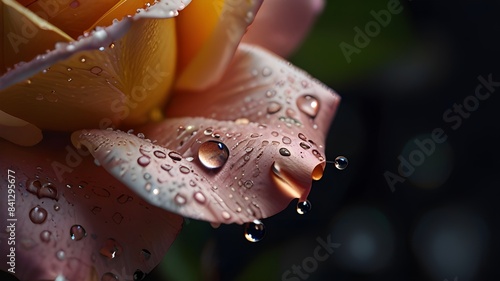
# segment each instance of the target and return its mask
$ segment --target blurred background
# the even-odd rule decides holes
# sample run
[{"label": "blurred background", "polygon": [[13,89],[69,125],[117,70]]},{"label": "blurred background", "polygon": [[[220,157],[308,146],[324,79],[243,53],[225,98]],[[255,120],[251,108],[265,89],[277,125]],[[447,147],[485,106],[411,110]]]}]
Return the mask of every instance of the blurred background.
[{"label": "blurred background", "polygon": [[[329,165],[322,180],[314,183],[310,198],[312,209],[307,215],[297,215],[294,201],[284,212],[263,221],[267,230],[265,238],[257,243],[249,243],[243,236],[243,226],[227,225],[214,229],[207,223],[189,220],[163,262],[146,280],[433,280],[441,281],[499,280],[500,274],[495,265],[498,261],[499,207],[497,191],[500,187],[498,174],[500,151],[500,119],[495,113],[500,101],[500,86],[490,81],[500,81],[499,63],[500,37],[499,0],[481,1],[437,1],[401,0],[402,12],[392,15],[389,23],[377,29],[372,11],[387,10],[388,0],[327,0],[326,9],[303,45],[293,56],[291,61],[337,91],[343,99],[327,140],[327,159],[332,160],[340,154],[349,158],[349,166],[342,172]],[[367,41],[357,40],[355,27],[370,34]],[[340,44],[352,51],[349,56],[341,49]],[[316,249],[327,243],[336,244],[330,247]]]}]

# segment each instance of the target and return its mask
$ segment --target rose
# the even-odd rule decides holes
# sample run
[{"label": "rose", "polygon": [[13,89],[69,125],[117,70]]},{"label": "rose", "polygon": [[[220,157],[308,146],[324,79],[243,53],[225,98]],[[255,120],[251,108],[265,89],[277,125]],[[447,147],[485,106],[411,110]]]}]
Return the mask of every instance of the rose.
[{"label": "rose", "polygon": [[[0,142],[2,171],[14,171],[16,181],[14,207],[17,221],[15,250],[18,267],[12,271],[21,279],[54,279],[59,276],[72,280],[111,278],[130,279],[133,274],[137,279],[157,265],[180,229],[181,217],[172,213],[218,223],[243,223],[270,216],[281,210],[294,198],[307,199],[312,179],[320,179],[324,166],[323,146],[325,134],[339,100],[335,94],[308,76],[265,50],[239,42],[259,5],[259,1],[192,2],[177,18],[173,18],[184,5],[179,1],[162,1],[145,10],[112,24],[112,19],[136,13],[136,3],[122,2],[115,7],[107,1],[40,1],[29,4],[30,12],[14,1],[1,0],[4,22],[13,22],[5,27],[2,53],[0,85],[0,135],[11,142],[30,147],[23,147],[4,141]],[[251,34],[263,32],[287,34],[286,25],[267,25],[262,22],[278,19],[263,16],[250,30],[245,42],[252,43]],[[109,126],[125,129],[134,128],[137,134],[105,130]],[[94,128],[72,134],[72,140],[79,150],[69,144],[69,131]],[[279,51],[286,41],[278,40],[279,44],[267,46]],[[7,198],[8,189],[2,185],[2,198]],[[274,4],[263,4],[264,15]],[[1,178],[8,180],[7,172]]]}]

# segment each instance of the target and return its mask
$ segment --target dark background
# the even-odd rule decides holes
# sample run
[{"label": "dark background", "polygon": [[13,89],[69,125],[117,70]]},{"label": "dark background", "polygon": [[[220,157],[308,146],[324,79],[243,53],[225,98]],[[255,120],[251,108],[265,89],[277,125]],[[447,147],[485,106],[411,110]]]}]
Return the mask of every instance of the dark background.
[{"label": "dark background", "polygon": [[[329,165],[323,178],[314,184],[310,198],[313,208],[307,215],[297,215],[293,201],[287,210],[264,221],[267,230],[266,237],[259,243],[250,243],[243,238],[243,226],[231,225],[213,229],[206,223],[189,220],[162,264],[147,280],[286,280],[281,276],[294,265],[301,265],[305,261],[310,270],[302,278],[292,273],[286,277],[292,280],[499,280],[498,261],[498,206],[500,139],[498,111],[500,87],[474,109],[473,98],[480,76],[499,82],[500,25],[498,1],[401,1],[403,12],[393,15],[389,24],[381,29],[359,53],[352,55],[349,64],[338,45],[343,41],[354,46],[355,26],[363,29],[373,18],[370,12],[386,9],[389,1],[330,0],[310,36],[291,61],[337,91],[343,99],[327,140],[327,159],[332,160],[340,154],[349,158],[349,167],[342,172]],[[435,128],[443,130],[447,137],[445,143],[437,143],[415,168],[391,189],[384,176],[387,171],[398,175],[399,155],[405,159],[420,152],[414,140],[429,141]],[[328,239],[341,245],[325,261],[311,262],[314,250],[319,244],[316,239]],[[473,109],[461,118],[461,124],[445,119],[442,115],[468,100]]]}]

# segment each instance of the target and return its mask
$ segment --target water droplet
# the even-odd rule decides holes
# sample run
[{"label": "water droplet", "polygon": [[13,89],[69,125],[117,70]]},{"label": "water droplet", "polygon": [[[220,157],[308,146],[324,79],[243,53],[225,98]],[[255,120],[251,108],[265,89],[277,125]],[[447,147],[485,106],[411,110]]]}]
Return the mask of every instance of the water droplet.
[{"label": "water droplet", "polygon": [[198,152],[198,157],[201,163],[207,168],[214,169],[222,167],[225,164],[229,157],[229,150],[225,144],[221,142],[215,141],[207,141],[200,145]]},{"label": "water droplet", "polygon": [[266,97],[269,98],[274,97],[276,95],[276,91],[274,90],[267,90],[265,93]]},{"label": "water droplet", "polygon": [[252,138],[258,138],[260,135],[257,133],[253,133],[249,136]]},{"label": "water droplet", "polygon": [[302,133],[299,133],[298,136],[301,140],[306,141],[307,141],[307,137]]},{"label": "water droplet", "polygon": [[272,131],[271,134],[272,136],[277,137],[279,136],[279,133],[276,131]]},{"label": "water droplet", "polygon": [[271,75],[272,73],[272,69],[268,67],[264,67],[262,70],[262,75],[265,77],[267,77]]},{"label": "water droplet", "polygon": [[200,192],[195,192],[194,194],[194,198],[197,202],[201,203],[205,203],[206,201],[206,197]]},{"label": "water droplet", "polygon": [[185,166],[180,166],[179,169],[181,173],[185,174],[189,174],[190,172],[190,168],[189,168]]},{"label": "water droplet", "polygon": [[166,154],[164,152],[157,150],[155,151],[153,152],[155,153],[153,153],[155,157],[163,159],[166,158]]},{"label": "water droplet", "polygon": [[298,214],[304,214],[308,213],[311,209],[312,207],[311,203],[307,200],[305,201],[299,202],[298,201],[296,210]]},{"label": "water droplet", "polygon": [[291,155],[291,152],[286,148],[281,148],[280,147],[279,152],[282,156],[286,156],[287,157]]},{"label": "water droplet", "polygon": [[319,110],[319,101],[314,97],[310,95],[304,95],[300,97],[296,101],[298,109],[307,115],[312,118],[316,117],[317,114]]},{"label": "water droplet", "polygon": [[33,208],[32,208],[29,214],[30,219],[33,223],[37,224],[41,224],[42,223],[46,220],[48,212],[47,214],[47,211],[39,205]]},{"label": "water droplet", "polygon": [[263,223],[259,220],[254,220],[253,222],[245,224],[245,230],[244,228],[245,237],[248,241],[252,242],[256,242],[261,241],[265,234],[265,227]]},{"label": "water droplet", "polygon": [[182,156],[179,153],[175,152],[171,151],[173,152],[169,152],[168,155],[172,160],[176,161],[180,161],[182,160]]},{"label": "water droplet", "polygon": [[65,252],[62,250],[60,250],[56,252],[56,258],[59,260],[64,260],[65,258]]},{"label": "water droplet", "polygon": [[119,256],[123,252],[123,248],[122,247],[117,241],[111,238],[110,238],[108,239],[107,239],[103,246],[100,250],[99,253],[103,256],[112,259]]},{"label": "water droplet", "polygon": [[146,249],[142,249],[141,252],[141,256],[143,260],[144,261],[148,261],[151,257],[151,252]]},{"label": "water droplet", "polygon": [[48,243],[50,241],[51,237],[51,232],[47,230],[45,230],[40,233],[40,240],[45,243]]},{"label": "water droplet", "polygon": [[311,148],[311,146],[304,142],[302,142],[299,144],[303,149],[307,149],[306,150]]},{"label": "water droplet", "polygon": [[179,205],[184,205],[186,202],[186,198],[183,196],[179,194],[177,194],[174,198],[175,202]]},{"label": "water droplet", "polygon": [[97,75],[98,75],[103,71],[102,68],[98,67],[99,66],[95,66],[91,68],[90,71],[92,74]]},{"label": "water droplet", "polygon": [[58,195],[57,188],[50,183],[46,183],[38,190],[38,194],[37,194],[39,198],[50,198],[56,200],[58,200]]},{"label": "water droplet", "polygon": [[244,187],[248,189],[252,188],[254,183],[253,182],[252,180],[246,180],[243,184]]},{"label": "water droplet", "polygon": [[84,228],[80,225],[73,225],[70,229],[70,236],[72,240],[78,241],[86,237],[87,233]]},{"label": "water droplet", "polygon": [[143,280],[146,276],[146,274],[140,270],[136,270],[133,275],[133,279],[134,281],[138,281]]},{"label": "water droplet", "polygon": [[85,57],[81,57],[80,60],[81,63],[85,63],[86,62],[86,58]]},{"label": "water droplet", "polygon": [[149,165],[150,163],[150,158],[146,156],[142,156],[138,158],[137,161],[140,166],[145,167]]},{"label": "water droplet", "polygon": [[204,130],[204,135],[205,135],[209,136],[213,134],[213,130],[212,128],[208,128]]},{"label": "water droplet", "polygon": [[35,98],[36,100],[40,101],[44,99],[44,97],[42,93],[38,93]]},{"label": "water droplet", "polygon": [[268,114],[272,114],[276,113],[281,110],[282,107],[281,104],[280,104],[276,102],[272,101],[268,103],[267,112]]},{"label": "water droplet", "polygon": [[346,157],[342,156],[338,156],[337,158],[336,156],[334,163],[335,167],[339,170],[344,170],[348,165],[348,159]]},{"label": "water droplet", "polygon": [[291,140],[289,137],[284,136],[282,139],[283,144],[291,144],[292,141]]},{"label": "water droplet", "polygon": [[38,180],[28,180],[26,184],[26,188],[28,192],[33,194],[38,195],[38,191],[41,187],[42,185],[40,181]]},{"label": "water droplet", "polygon": [[101,281],[116,281],[120,280],[117,278],[119,277],[114,274],[110,272],[108,272],[102,275],[104,276],[101,277]]},{"label": "water droplet", "polygon": [[110,49],[113,49],[115,46],[114,42],[113,44],[112,42],[109,46]]},{"label": "water droplet", "polygon": [[230,213],[226,212],[228,211],[224,211],[222,212],[222,216],[225,220],[229,220],[231,217]]},{"label": "water droplet", "polygon": [[55,203],[53,207],[55,211],[59,211],[61,207],[59,206],[61,205],[56,204]]}]

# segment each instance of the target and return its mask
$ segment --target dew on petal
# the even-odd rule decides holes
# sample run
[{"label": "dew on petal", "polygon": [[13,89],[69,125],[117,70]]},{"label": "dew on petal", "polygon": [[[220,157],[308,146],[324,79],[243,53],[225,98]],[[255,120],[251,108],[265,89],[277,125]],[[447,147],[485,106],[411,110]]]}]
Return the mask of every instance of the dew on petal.
[{"label": "dew on petal", "polygon": [[273,114],[279,112],[281,110],[282,106],[277,102],[276,102],[273,101],[268,103],[267,112],[269,114]]},{"label": "dew on petal", "polygon": [[312,147],[308,144],[304,142],[301,142],[299,145],[304,149],[306,150],[311,148]]},{"label": "dew on petal", "polygon": [[226,212],[228,211],[224,211],[222,212],[222,216],[225,220],[229,220],[231,217],[230,213]]},{"label": "dew on petal", "polygon": [[286,148],[281,148],[280,147],[279,152],[282,156],[286,156],[287,157],[291,155],[291,152]]},{"label": "dew on petal", "polygon": [[184,205],[186,202],[186,198],[183,196],[179,194],[177,194],[174,198],[175,203],[179,205]]},{"label": "dew on petal", "polygon": [[284,136],[282,139],[283,144],[291,144],[292,140],[288,137]]},{"label": "dew on petal", "polygon": [[229,150],[225,144],[221,142],[215,141],[207,141],[200,145],[198,152],[198,157],[200,161],[206,168],[213,169],[220,168],[225,164],[229,157]]},{"label": "dew on petal", "polygon": [[244,233],[246,239],[251,242],[257,242],[262,240],[265,234],[265,227],[263,223],[259,220],[254,220],[253,222],[247,223],[245,224]]},{"label": "dew on petal", "polygon": [[86,237],[87,235],[87,233],[85,229],[80,225],[73,225],[70,229],[70,238],[75,241],[78,241]]},{"label": "dew on petal", "polygon": [[38,180],[28,180],[26,184],[26,188],[28,192],[33,194],[38,195],[38,192],[39,190],[42,186],[41,182]]},{"label": "dew on petal", "polygon": [[45,243],[48,243],[50,241],[52,233],[50,231],[46,230],[45,230],[40,233],[40,240]]},{"label": "dew on petal", "polygon": [[159,150],[157,150],[153,152],[154,156],[158,158],[162,159],[166,158],[166,154],[163,152]]},{"label": "dew on petal", "polygon": [[30,219],[33,223],[38,224],[42,224],[46,220],[48,212],[47,214],[47,211],[39,205],[33,208],[32,208],[29,214]]},{"label": "dew on petal", "polygon": [[95,75],[98,75],[103,71],[102,68],[101,68],[97,66],[93,67],[90,70],[91,73]]},{"label": "dew on petal", "polygon": [[312,118],[316,117],[317,114],[319,110],[319,101],[314,97],[310,95],[304,95],[300,97],[296,101],[298,109],[307,115]]},{"label": "dew on petal", "polygon": [[137,159],[137,162],[140,166],[145,167],[150,164],[150,158],[147,156],[142,156]]},{"label": "dew on petal", "polygon": [[190,168],[189,168],[185,166],[180,166],[179,169],[180,172],[184,174],[189,174],[190,172]]},{"label": "dew on petal", "polygon": [[58,195],[57,188],[50,183],[46,183],[38,190],[38,194],[37,194],[39,198],[48,198],[56,200],[58,200]]},{"label": "dew on petal", "polygon": [[199,203],[205,203],[206,201],[206,197],[200,192],[195,192],[194,195],[194,199]]},{"label": "dew on petal", "polygon": [[150,251],[146,249],[142,249],[140,253],[141,254],[141,258],[143,261],[147,261],[151,258],[151,254],[152,255]]},{"label": "dew on petal", "polygon": [[65,252],[62,250],[60,250],[56,252],[56,257],[57,259],[62,261],[63,260],[65,259]]},{"label": "dew on petal", "polygon": [[168,155],[172,160],[176,161],[180,161],[182,160],[182,156],[179,153],[175,152],[171,151],[173,152],[169,152]]},{"label": "dew on petal", "polygon": [[99,252],[101,255],[110,259],[113,259],[119,256],[120,256],[123,251],[123,249],[121,245],[115,240],[111,238],[107,239],[102,247]]},{"label": "dew on petal", "polygon": [[144,280],[144,279],[146,276],[146,274],[140,270],[136,270],[133,275],[133,280],[135,281]]}]

